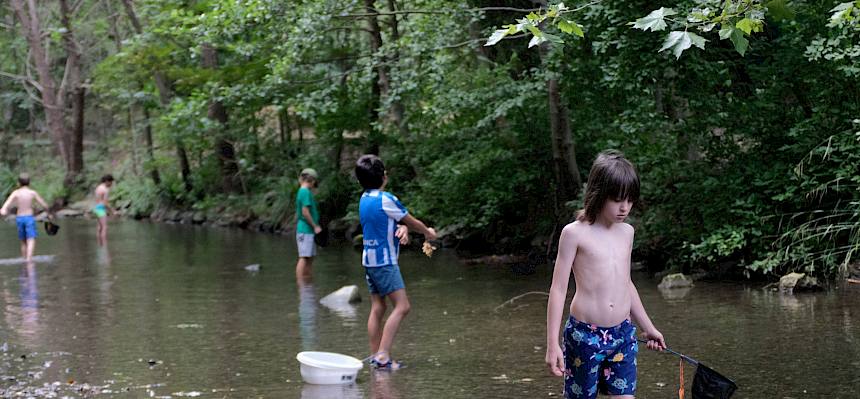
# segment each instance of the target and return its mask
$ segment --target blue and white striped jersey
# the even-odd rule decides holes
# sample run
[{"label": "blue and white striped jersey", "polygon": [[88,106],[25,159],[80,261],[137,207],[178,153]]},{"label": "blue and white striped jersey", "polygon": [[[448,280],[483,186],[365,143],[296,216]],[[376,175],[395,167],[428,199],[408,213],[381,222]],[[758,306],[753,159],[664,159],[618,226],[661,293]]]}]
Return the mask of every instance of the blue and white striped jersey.
[{"label": "blue and white striped jersey", "polygon": [[362,262],[365,267],[377,267],[391,265],[398,265],[399,241],[395,236],[398,222],[409,213],[394,195],[384,191],[375,189],[365,191],[360,199],[359,210],[360,220],[363,230],[363,248]]}]

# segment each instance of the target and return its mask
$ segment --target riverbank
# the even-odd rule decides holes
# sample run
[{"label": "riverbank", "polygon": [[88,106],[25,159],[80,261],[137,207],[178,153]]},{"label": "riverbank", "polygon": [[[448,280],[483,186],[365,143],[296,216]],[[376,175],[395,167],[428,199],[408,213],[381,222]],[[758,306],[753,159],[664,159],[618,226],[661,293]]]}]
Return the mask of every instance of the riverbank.
[{"label": "riverbank", "polygon": [[[239,212],[220,206],[208,211],[185,210],[161,206],[151,213],[132,212],[130,207],[117,209],[117,215],[122,218],[172,224],[198,225],[210,227],[233,228],[274,235],[291,236],[294,232],[295,220],[291,217],[283,223],[276,223],[258,218],[251,212]],[[440,229],[439,240],[436,245],[442,248],[452,249],[463,264],[469,266],[480,265],[506,268],[518,275],[532,275],[538,267],[552,263],[552,258],[546,255],[545,248],[536,244],[546,245],[545,240],[534,240],[531,250],[505,254],[476,254],[468,249],[462,251],[457,247],[464,242],[459,226]],[[860,284],[860,262],[848,266],[846,275],[841,279],[820,282],[812,277],[790,273],[784,276],[770,276],[760,281],[765,289],[789,291],[800,281],[800,288],[796,291],[817,290],[843,281],[848,284]],[[360,226],[357,220],[346,217],[328,222],[326,232],[332,240],[342,242],[352,242],[355,247],[355,240],[360,238]],[[729,266],[715,268],[711,272],[701,269],[692,271],[686,276],[691,282],[702,281],[742,281],[746,279],[724,273]],[[94,206],[94,202],[85,200],[73,203],[55,212],[55,217],[75,219],[80,218],[91,219],[92,215],[88,212]],[[654,279],[661,281],[675,272],[671,270],[653,270],[640,261],[634,261],[632,268],[634,271],[645,272]],[[37,220],[42,221],[46,219],[46,213],[37,214]],[[416,234],[412,242],[418,242],[424,238]],[[419,251],[418,246],[413,246],[414,251]]]}]

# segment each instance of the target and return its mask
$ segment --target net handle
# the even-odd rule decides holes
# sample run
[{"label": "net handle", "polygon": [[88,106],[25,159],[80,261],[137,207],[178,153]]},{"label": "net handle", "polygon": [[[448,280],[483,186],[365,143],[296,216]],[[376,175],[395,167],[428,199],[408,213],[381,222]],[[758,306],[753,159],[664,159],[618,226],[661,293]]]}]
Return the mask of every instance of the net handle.
[{"label": "net handle", "polygon": [[[699,362],[695,359],[678,352],[675,351],[667,347],[662,350],[664,351],[677,356],[694,366],[698,366]],[[647,344],[648,341],[642,339],[638,339],[636,340],[640,343]]]}]

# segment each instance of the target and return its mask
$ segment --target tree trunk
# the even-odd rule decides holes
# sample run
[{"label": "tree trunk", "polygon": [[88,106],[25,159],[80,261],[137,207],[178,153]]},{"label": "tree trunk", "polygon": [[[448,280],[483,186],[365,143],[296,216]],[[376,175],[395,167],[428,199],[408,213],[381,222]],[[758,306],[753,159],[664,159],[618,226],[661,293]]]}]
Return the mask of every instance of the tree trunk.
[{"label": "tree trunk", "polygon": [[[150,163],[154,162],[154,148],[150,113],[148,107],[143,107],[143,111],[145,120],[144,134],[144,138],[147,154],[147,158]],[[147,169],[149,169],[151,178],[153,182],[156,186],[160,186],[161,182],[160,174],[157,167],[154,165],[148,165]]]},{"label": "tree trunk", "polygon": [[[378,155],[383,136],[379,129],[373,127],[373,123],[381,123],[381,115],[380,110],[383,97],[388,94],[389,86],[389,82],[386,69],[383,64],[384,60],[378,59],[372,73],[372,95],[370,103],[370,121],[371,125],[370,132],[368,136],[368,146],[367,153]],[[382,46],[382,39],[381,32],[377,17],[374,15],[368,15],[368,30],[370,37],[370,42],[371,52],[375,57]],[[366,13],[371,14],[377,13],[374,0],[364,0]]]},{"label": "tree trunk", "polygon": [[[193,188],[190,178],[190,165],[185,147],[181,140],[177,138],[174,142],[175,143],[177,156],[180,164],[180,172],[186,192],[191,192]],[[166,111],[171,101],[172,95],[172,85],[161,71],[154,71],[153,75],[158,92],[161,106]],[[127,15],[136,33],[141,35],[143,32],[142,25],[137,17],[134,9],[132,0],[122,0]],[[154,156],[154,152],[152,146],[151,134],[150,132],[147,151]],[[160,183],[160,177],[157,170],[153,171],[153,181],[157,178]],[[154,157],[149,160],[154,160]]]},{"label": "tree trunk", "polygon": [[[409,133],[405,121],[405,109],[401,100],[397,99],[391,102],[392,106],[391,113],[392,120],[401,135],[405,136]],[[393,14],[390,16],[391,20],[391,38],[394,43],[398,44],[400,36],[397,14]],[[395,0],[388,0],[389,11],[393,13],[398,12]],[[393,60],[398,60],[400,55],[396,45],[395,47]],[[386,96],[390,95],[390,79],[388,82],[389,87]],[[385,62],[391,61],[386,58],[382,60]],[[390,74],[386,71],[386,77]],[[383,67],[387,69],[389,67]]]},{"label": "tree trunk", "polygon": [[[226,193],[235,192],[237,187],[237,180],[239,171],[235,156],[235,149],[233,145],[226,136],[226,132],[228,117],[226,110],[221,101],[210,101],[208,108],[208,118],[219,122],[220,127],[220,131],[215,132],[216,140],[215,149],[221,173],[222,190]],[[201,54],[203,68],[216,69],[218,66],[217,52],[211,44],[203,43]]]},{"label": "tree trunk", "polygon": [[[556,186],[554,197],[556,218],[557,222],[550,246],[557,241],[557,234],[561,234],[557,224],[566,222],[567,216],[565,210],[565,203],[577,198],[582,183],[575,156],[575,150],[570,125],[568,109],[562,98],[558,79],[554,76],[547,80],[548,100],[554,175]],[[556,68],[559,54],[550,52],[545,44],[540,47],[540,57],[545,68],[552,70]],[[546,1],[541,0],[537,3],[546,7]]]},{"label": "tree trunk", "polygon": [[[72,107],[74,124],[71,130],[65,129],[65,140],[68,150],[67,167],[65,181],[65,187],[71,188],[77,185],[83,168],[83,127],[85,107],[85,89],[82,85],[81,70],[81,49],[74,36],[70,18],[70,11],[67,0],[59,0],[61,23],[65,30],[62,34],[62,40],[66,54],[66,61],[65,74],[58,92],[58,97],[72,96]],[[64,106],[59,112],[64,113]]]},{"label": "tree trunk", "polygon": [[567,107],[562,100],[557,79],[549,79],[547,82],[549,102],[549,112],[552,142],[553,162],[556,181],[556,191],[559,199],[560,205],[568,201],[574,200],[577,196],[582,183],[576,162],[574,148],[572,140]]},{"label": "tree trunk", "polygon": [[132,166],[132,170],[135,175],[139,175],[139,168],[138,143],[135,123],[134,120],[134,108],[132,103],[130,103],[127,109],[127,114],[128,126],[131,136],[131,148]]},{"label": "tree trunk", "polygon": [[64,118],[65,100],[64,95],[58,93],[54,79],[51,75],[51,64],[47,57],[46,51],[42,41],[42,32],[41,22],[38,15],[35,0],[28,0],[26,4],[21,0],[10,0],[10,4],[20,23],[21,30],[28,44],[38,77],[42,104],[44,109],[46,123],[52,139],[59,153],[65,169],[69,167],[69,151],[66,138],[67,134]]},{"label": "tree trunk", "polygon": [[72,179],[65,184],[69,187],[76,185],[83,170],[83,144],[85,113],[85,106],[86,88],[79,86],[74,90],[73,111],[74,122],[69,141],[71,150],[70,159],[70,166],[67,174],[67,178]]}]

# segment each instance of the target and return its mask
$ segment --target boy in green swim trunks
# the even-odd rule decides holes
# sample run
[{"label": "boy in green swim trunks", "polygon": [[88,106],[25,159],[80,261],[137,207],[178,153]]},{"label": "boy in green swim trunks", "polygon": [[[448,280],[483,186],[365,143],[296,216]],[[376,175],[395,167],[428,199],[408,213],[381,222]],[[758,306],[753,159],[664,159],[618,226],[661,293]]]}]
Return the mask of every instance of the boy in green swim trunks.
[{"label": "boy in green swim trunks", "polygon": [[109,203],[108,196],[114,180],[113,175],[107,174],[101,178],[101,182],[97,187],[95,191],[95,196],[96,204],[92,210],[93,214],[97,217],[98,223],[97,237],[100,244],[106,243],[107,237],[107,218],[108,212],[114,213],[113,209],[109,207]]},{"label": "boy in green swim trunks", "polygon": [[29,187],[30,179],[26,173],[22,173],[18,178],[19,188],[12,192],[0,209],[0,215],[7,216],[9,209],[13,204],[17,207],[16,218],[16,223],[18,231],[18,236],[21,243],[21,256],[28,262],[32,260],[37,234],[33,206],[34,201],[38,202],[46,211],[49,207],[39,194]]}]

